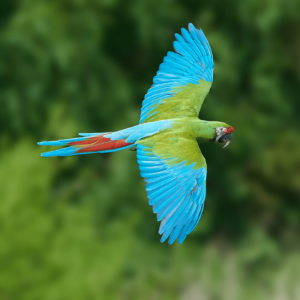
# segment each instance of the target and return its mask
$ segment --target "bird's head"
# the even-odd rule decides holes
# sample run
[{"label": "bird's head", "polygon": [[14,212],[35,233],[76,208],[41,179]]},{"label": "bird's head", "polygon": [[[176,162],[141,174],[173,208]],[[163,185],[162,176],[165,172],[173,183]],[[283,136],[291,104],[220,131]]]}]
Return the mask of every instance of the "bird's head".
[{"label": "bird's head", "polygon": [[232,126],[227,126],[229,127],[216,127],[216,136],[215,141],[219,143],[226,143],[223,148],[227,147],[230,143],[232,139],[233,133],[234,130]]}]

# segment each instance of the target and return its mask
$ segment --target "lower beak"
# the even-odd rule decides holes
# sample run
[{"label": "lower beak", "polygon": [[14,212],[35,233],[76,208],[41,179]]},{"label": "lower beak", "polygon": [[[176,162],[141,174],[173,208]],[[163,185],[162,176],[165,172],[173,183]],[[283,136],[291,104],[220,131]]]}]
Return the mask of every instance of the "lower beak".
[{"label": "lower beak", "polygon": [[228,140],[223,148],[227,147],[230,143],[232,141]]},{"label": "lower beak", "polygon": [[218,142],[218,141],[222,136],[223,135],[218,135],[220,136],[217,136],[215,141]]}]

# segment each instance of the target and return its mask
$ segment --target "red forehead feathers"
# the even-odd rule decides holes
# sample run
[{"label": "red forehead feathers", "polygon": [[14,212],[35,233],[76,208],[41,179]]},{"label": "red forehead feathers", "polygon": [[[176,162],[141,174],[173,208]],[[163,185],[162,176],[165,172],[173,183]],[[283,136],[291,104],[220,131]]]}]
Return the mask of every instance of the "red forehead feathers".
[{"label": "red forehead feathers", "polygon": [[225,130],[225,134],[226,132],[227,134],[233,132],[234,130],[232,126],[230,126]]}]

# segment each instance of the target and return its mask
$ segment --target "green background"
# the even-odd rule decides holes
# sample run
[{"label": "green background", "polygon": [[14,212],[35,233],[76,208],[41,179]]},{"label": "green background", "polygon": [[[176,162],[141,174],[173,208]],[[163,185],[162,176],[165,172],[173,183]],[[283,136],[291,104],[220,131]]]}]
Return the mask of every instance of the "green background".
[{"label": "green background", "polygon": [[[300,58],[300,1],[260,0],[201,1],[197,0],[77,0],[27,1],[1,0],[0,11],[0,298],[6,300],[172,299],[197,300],[300,299],[300,120],[299,116]],[[201,119],[225,121],[235,128],[233,142],[225,150],[215,143],[202,146],[208,165],[208,176],[206,206],[200,223],[181,245],[160,244],[158,232],[159,224],[147,203],[145,184],[139,174],[135,153],[127,150],[111,154],[50,158],[41,158],[40,153],[51,148],[36,146],[38,141],[77,137],[77,132],[102,132],[118,130],[137,124],[142,100],[163,58],[172,47],[175,33],[190,22],[202,29],[210,42],[215,61],[214,83],[200,113]]]}]

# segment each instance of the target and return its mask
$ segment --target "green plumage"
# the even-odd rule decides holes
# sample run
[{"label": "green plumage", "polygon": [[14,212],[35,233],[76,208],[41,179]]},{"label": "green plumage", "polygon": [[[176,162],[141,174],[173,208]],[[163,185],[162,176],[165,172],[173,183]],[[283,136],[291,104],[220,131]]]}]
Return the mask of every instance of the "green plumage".
[{"label": "green plumage", "polygon": [[195,117],[183,117],[171,120],[173,121],[172,127],[164,130],[157,134],[141,140],[136,143],[152,148],[154,153],[158,155],[162,158],[170,158],[174,157],[178,158],[175,163],[186,161],[185,165],[189,165],[196,163],[193,169],[197,169],[203,167],[207,168],[205,159],[202,154],[198,145],[197,139],[202,143],[212,142],[215,138],[215,128],[220,127],[229,127],[227,123],[212,121],[207,121],[201,120]]},{"label": "green plumage", "polygon": [[[154,111],[157,113],[148,117],[143,123],[156,121],[169,119],[183,117],[198,117],[199,112],[201,108],[205,98],[211,88],[212,82],[208,82],[202,79],[199,80],[199,85],[189,83],[185,86],[173,88],[170,90],[170,94],[173,93],[177,93],[172,97],[166,99],[162,104],[158,105]],[[157,105],[153,103],[153,108]]]},{"label": "green plumage", "polygon": [[198,85],[190,83],[185,86],[173,88],[172,92],[177,92],[174,97],[168,98],[154,109],[156,113],[148,117],[143,123],[172,119],[173,123],[171,128],[165,129],[158,134],[138,141],[138,143],[151,148],[153,152],[163,158],[168,158],[177,157],[176,164],[185,161],[186,166],[195,163],[194,169],[205,167],[207,170],[206,162],[198,145],[203,143],[212,142],[215,138],[216,127],[229,127],[227,123],[220,122],[199,120],[198,115],[206,96],[211,88],[212,82],[208,82],[204,80],[200,79]]}]

